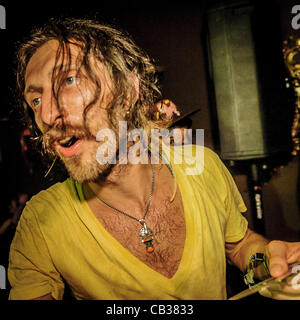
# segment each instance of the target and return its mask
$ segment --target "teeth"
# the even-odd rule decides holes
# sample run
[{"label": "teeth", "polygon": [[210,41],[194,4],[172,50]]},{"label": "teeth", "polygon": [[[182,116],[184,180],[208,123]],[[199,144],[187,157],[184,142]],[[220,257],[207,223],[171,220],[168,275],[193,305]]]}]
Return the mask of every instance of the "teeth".
[{"label": "teeth", "polygon": [[67,137],[61,140],[59,140],[60,145],[61,144],[64,144],[68,142],[72,137]]}]

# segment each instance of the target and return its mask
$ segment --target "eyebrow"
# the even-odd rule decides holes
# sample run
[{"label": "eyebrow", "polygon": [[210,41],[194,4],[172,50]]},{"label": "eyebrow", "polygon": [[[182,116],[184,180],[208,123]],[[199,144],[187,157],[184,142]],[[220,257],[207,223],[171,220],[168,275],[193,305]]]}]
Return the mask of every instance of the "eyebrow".
[{"label": "eyebrow", "polygon": [[24,95],[26,96],[28,93],[37,92],[41,94],[43,92],[43,88],[39,86],[31,85],[29,85],[28,88],[26,88]]}]

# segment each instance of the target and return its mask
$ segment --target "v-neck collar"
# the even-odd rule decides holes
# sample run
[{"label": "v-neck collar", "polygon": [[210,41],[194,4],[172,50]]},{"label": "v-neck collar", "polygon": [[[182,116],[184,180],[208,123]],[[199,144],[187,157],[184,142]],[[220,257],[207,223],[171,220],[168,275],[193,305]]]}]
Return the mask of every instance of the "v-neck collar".
[{"label": "v-neck collar", "polygon": [[113,258],[114,262],[132,266],[145,274],[145,280],[149,276],[150,279],[158,278],[158,283],[164,286],[170,286],[174,289],[178,288],[185,280],[188,277],[192,261],[193,261],[194,247],[195,240],[193,236],[195,233],[193,229],[195,225],[193,222],[193,209],[191,205],[190,197],[187,195],[193,191],[190,186],[181,180],[185,178],[183,170],[174,165],[173,171],[177,181],[182,181],[178,185],[184,210],[186,233],[185,241],[182,256],[178,268],[174,275],[170,278],[167,277],[150,267],[135,256],[107,231],[92,211],[84,196],[83,189],[83,185],[75,183],[75,184],[80,202],[78,202],[78,213],[81,219],[101,247],[105,250],[109,250],[110,258]]}]

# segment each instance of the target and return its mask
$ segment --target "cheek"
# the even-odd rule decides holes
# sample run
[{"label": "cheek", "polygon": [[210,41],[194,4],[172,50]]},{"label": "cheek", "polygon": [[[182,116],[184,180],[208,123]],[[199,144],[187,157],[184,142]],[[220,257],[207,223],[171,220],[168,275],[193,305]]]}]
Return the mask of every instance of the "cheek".
[{"label": "cheek", "polygon": [[107,110],[100,107],[96,104],[92,106],[91,107],[86,114],[86,123],[89,129],[90,133],[94,136],[96,136],[99,130],[108,128],[110,127],[107,114]]},{"label": "cheek", "polygon": [[84,109],[93,99],[93,95],[89,89],[85,87],[72,86],[72,87],[64,89],[65,90],[61,93],[59,102],[67,117],[70,122],[77,122],[82,121]]},{"label": "cheek", "polygon": [[42,121],[40,113],[40,109],[39,111],[34,112],[34,120],[36,125],[41,132],[43,134],[47,132],[48,128],[48,126]]},{"label": "cheek", "polygon": [[[103,90],[97,100],[98,101],[94,101],[92,105],[90,105],[86,113],[86,123],[91,133],[95,136],[96,136],[98,131],[102,129],[110,128],[111,126],[109,121],[108,118],[107,108],[109,107],[111,99],[111,98],[108,91]],[[88,101],[93,101],[95,97],[94,95],[88,95],[90,96],[86,96],[91,99]]]},{"label": "cheek", "polygon": [[86,100],[83,94],[78,90],[67,90],[60,96],[60,100],[59,102],[62,108],[69,114],[76,114],[80,112],[84,109],[85,101]]}]

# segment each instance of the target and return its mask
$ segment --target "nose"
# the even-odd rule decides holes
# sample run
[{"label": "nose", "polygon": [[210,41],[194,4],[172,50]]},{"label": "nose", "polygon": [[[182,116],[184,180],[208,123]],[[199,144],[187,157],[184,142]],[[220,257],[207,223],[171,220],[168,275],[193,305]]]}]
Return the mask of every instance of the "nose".
[{"label": "nose", "polygon": [[41,120],[44,126],[53,127],[55,127],[59,125],[63,120],[63,111],[52,91],[52,89],[49,89],[44,91],[42,97],[41,112],[40,114]]}]

